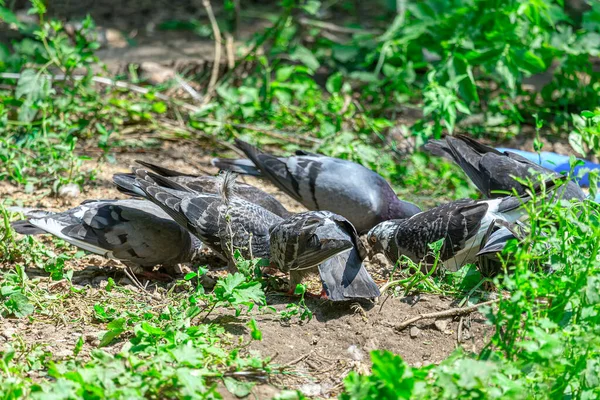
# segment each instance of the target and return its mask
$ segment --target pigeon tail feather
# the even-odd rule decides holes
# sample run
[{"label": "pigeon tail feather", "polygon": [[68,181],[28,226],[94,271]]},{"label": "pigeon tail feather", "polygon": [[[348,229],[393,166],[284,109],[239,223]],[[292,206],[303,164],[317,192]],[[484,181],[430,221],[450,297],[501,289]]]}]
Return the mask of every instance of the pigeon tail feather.
[{"label": "pigeon tail feather", "polygon": [[221,182],[218,188],[219,194],[227,205],[230,201],[235,195],[236,189],[236,180],[238,175],[235,173],[230,171],[226,171],[225,173],[220,176]]},{"label": "pigeon tail feather", "polygon": [[165,167],[148,162],[140,160],[135,160],[135,162],[156,173],[162,176],[168,177],[189,176],[195,176],[190,174],[186,174],[181,172],[169,169]]},{"label": "pigeon tail feather", "polygon": [[219,158],[215,158],[211,160],[211,164],[216,167],[223,171],[230,171],[238,173],[238,174],[254,176],[260,176],[262,175],[260,171],[251,160],[245,159],[233,159]]},{"label": "pigeon tail feather", "polygon": [[118,190],[123,193],[135,197],[145,197],[144,192],[137,186],[136,182],[136,178],[134,174],[128,173],[113,174],[113,182],[117,187]]},{"label": "pigeon tail feather", "polygon": [[38,227],[33,225],[27,220],[21,220],[17,221],[11,222],[11,226],[17,233],[25,235],[35,235],[46,234],[46,231]]},{"label": "pigeon tail feather", "polygon": [[333,301],[342,301],[360,298],[370,299],[378,297],[380,293],[379,289],[363,265],[358,250],[353,247],[351,250],[337,255],[322,263],[319,267],[319,272],[323,286],[328,298]]}]

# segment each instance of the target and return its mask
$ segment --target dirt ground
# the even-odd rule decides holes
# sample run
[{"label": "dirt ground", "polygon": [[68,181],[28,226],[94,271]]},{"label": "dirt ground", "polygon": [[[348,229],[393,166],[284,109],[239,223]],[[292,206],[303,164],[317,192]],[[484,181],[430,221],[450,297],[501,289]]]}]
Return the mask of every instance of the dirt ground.
[{"label": "dirt ground", "polygon": [[[258,397],[267,398],[283,388],[299,389],[308,395],[327,398],[339,392],[343,378],[350,370],[367,371],[369,367],[369,350],[386,349],[399,354],[410,364],[416,366],[443,361],[459,344],[469,351],[479,351],[492,331],[482,316],[476,313],[463,321],[460,334],[463,341],[458,342],[459,318],[440,321],[425,320],[397,333],[393,326],[418,314],[445,310],[454,307],[453,299],[430,295],[388,298],[384,294],[377,303],[335,303],[310,298],[307,302],[315,317],[309,322],[287,324],[275,313],[254,313],[264,340],[250,344],[249,351],[258,351],[263,357],[272,357],[275,363],[287,366],[287,373],[275,376],[268,384],[254,388]],[[103,325],[93,320],[92,306],[106,295],[103,289],[109,277],[132,291],[132,296],[144,298],[145,294],[130,283],[118,262],[92,255],[68,262],[66,268],[75,270],[73,281],[76,287],[91,286],[84,294],[72,297],[63,305],[62,318],[38,316],[34,319],[4,320],[0,332],[0,344],[11,340],[13,334],[17,333],[26,345],[33,347],[40,345],[57,357],[71,355],[79,336],[85,339],[83,354],[89,353],[96,345]],[[0,181],[0,198],[13,200],[20,205],[59,211],[72,207],[87,199],[104,199],[125,198],[111,184],[112,173],[127,171],[137,158],[162,164],[167,167],[187,172],[216,173],[216,169],[206,166],[212,156],[210,152],[185,146],[175,146],[167,141],[161,149],[148,154],[116,153],[117,163],[103,165],[97,180],[76,197],[57,198],[44,189],[27,195],[20,188]],[[290,211],[303,211],[302,207],[270,185],[258,179],[246,178],[247,182],[258,186],[276,196]],[[226,315],[214,315],[213,322],[222,323],[231,334],[249,336],[244,320],[235,320]],[[31,278],[40,277],[40,285],[48,285],[54,292],[69,290],[65,282],[52,282],[42,270],[26,270]],[[270,293],[267,302],[279,311],[284,309],[290,299],[277,293]],[[385,282],[379,269],[372,269],[377,282]],[[123,344],[118,342],[105,350],[117,352]],[[111,291],[111,295],[123,296],[124,307],[128,304],[125,295]],[[314,282],[308,288],[318,293],[318,283]],[[200,172],[185,160],[192,160],[194,165],[203,166]],[[155,283],[149,283],[148,290],[153,292]],[[93,161],[85,167],[97,167]]]}]

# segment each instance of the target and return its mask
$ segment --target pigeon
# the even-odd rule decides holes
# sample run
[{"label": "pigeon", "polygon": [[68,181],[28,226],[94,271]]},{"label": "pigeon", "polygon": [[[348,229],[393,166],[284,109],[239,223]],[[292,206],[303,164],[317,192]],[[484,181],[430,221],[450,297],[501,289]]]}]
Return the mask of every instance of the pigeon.
[{"label": "pigeon", "polygon": [[[139,171],[134,186],[130,186],[130,181],[126,179],[126,189],[131,189],[160,207],[178,223],[189,231],[225,260],[229,262],[231,268],[235,263],[234,254],[237,249],[244,258],[270,258],[269,238],[269,227],[284,220],[277,215],[258,205],[242,199],[235,194],[235,175],[230,173],[224,174],[218,194],[198,193],[168,178],[151,173]],[[112,178],[119,187],[122,182],[122,176]]]},{"label": "pigeon", "polygon": [[[497,198],[516,191],[518,195],[523,195],[529,187],[517,181],[512,177],[534,180],[540,175],[547,175],[559,177],[563,176],[514,152],[508,151],[501,151],[485,145],[465,135],[447,136],[444,140],[433,140],[426,144],[425,148],[433,154],[447,158],[457,163],[465,172],[483,195],[489,198]],[[517,237],[511,235],[509,230],[504,229],[495,235],[493,245],[488,246],[485,256],[478,258],[486,264],[480,264],[481,272],[489,268],[498,270],[500,260],[492,261],[494,254],[491,249],[496,249],[496,258],[508,241]],[[581,200],[585,199],[585,194],[576,182],[570,181],[553,196],[567,200]]]},{"label": "pigeon", "polygon": [[[434,262],[427,245],[445,239],[440,252],[440,260],[449,271],[456,271],[465,264],[475,262],[480,248],[482,239],[487,233],[489,226],[497,221],[504,221],[508,223],[513,223],[526,214],[520,205],[532,198],[526,194],[520,197],[509,196],[502,198],[483,200],[464,199],[444,204],[404,220],[384,221],[372,229],[368,234],[368,241],[376,252],[383,252],[391,262],[395,262],[402,256],[406,256],[414,262],[418,262],[424,259],[429,263]],[[564,178],[560,180],[554,178],[545,182],[546,191],[551,190],[560,182],[564,182]]]},{"label": "pigeon", "polygon": [[[457,163],[465,172],[482,194],[488,198],[496,198],[506,196],[515,190],[518,195],[524,195],[528,186],[517,181],[512,177],[516,177],[526,181],[531,180],[537,181],[539,175],[547,175],[561,177],[562,175],[539,165],[518,154],[508,151],[502,152],[478,142],[470,137],[464,135],[446,136],[445,140],[434,140],[427,143],[424,148],[433,154],[447,158]],[[557,192],[558,196],[565,200],[583,200],[586,196],[582,190],[576,182],[570,181],[565,186]]]},{"label": "pigeon", "polygon": [[[354,225],[359,232],[364,232],[385,220],[407,218],[421,211],[416,205],[399,199],[390,186],[380,175],[359,164],[349,161],[296,150],[295,156],[280,158],[261,152],[255,147],[236,138],[235,145],[241,149],[260,172],[262,176],[267,178],[280,189],[310,210],[328,210],[345,217]],[[249,167],[248,160],[231,160],[218,158],[211,161],[213,165],[223,170],[231,170],[245,174]]]},{"label": "pigeon", "polygon": [[[182,173],[182,172],[171,170],[161,166],[143,161],[136,160],[137,163],[161,176],[169,177],[173,181],[197,193],[204,193],[217,194],[219,189],[220,181],[217,177],[211,176],[200,176]],[[265,192],[251,185],[240,183],[236,183],[236,195],[246,200],[259,205],[275,214],[284,218],[288,217],[290,214],[281,203],[272,196]],[[124,178],[119,187],[120,191],[131,196],[138,196],[132,186],[135,180],[135,172],[132,174],[115,174]],[[126,185],[125,179],[129,179],[130,185]]]},{"label": "pigeon", "polygon": [[290,273],[290,293],[292,293],[306,274],[318,271],[322,280],[323,288],[322,296],[334,301],[341,301],[359,298],[373,299],[380,295],[379,289],[363,265],[363,255],[365,251],[352,224],[345,218],[328,211],[311,211],[297,214],[271,227],[270,231],[271,261],[283,272]]},{"label": "pigeon", "polygon": [[[153,267],[159,265],[169,268],[181,263],[193,262],[200,253],[203,243],[181,227],[157,206],[148,201],[130,199],[126,200],[88,200],[79,206],[63,212],[56,213],[39,210],[27,212],[28,219],[16,221],[11,224],[16,232],[27,235],[52,234],[83,250],[109,258],[119,260],[136,272],[142,275]],[[152,274],[146,274],[149,278]]]}]

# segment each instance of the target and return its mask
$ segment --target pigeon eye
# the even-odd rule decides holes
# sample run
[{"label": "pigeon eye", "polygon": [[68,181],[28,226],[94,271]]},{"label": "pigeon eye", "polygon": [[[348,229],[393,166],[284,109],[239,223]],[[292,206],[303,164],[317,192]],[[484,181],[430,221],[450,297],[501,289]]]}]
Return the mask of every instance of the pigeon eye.
[{"label": "pigeon eye", "polygon": [[376,243],[377,241],[376,237],[373,235],[371,236],[369,237],[371,238],[369,238],[372,243]]}]

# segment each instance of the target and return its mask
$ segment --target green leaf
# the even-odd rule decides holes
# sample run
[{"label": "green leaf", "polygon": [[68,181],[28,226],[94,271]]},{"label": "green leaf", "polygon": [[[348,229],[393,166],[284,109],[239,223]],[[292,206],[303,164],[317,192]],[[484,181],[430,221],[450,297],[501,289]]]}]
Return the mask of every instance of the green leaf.
[{"label": "green leaf", "polygon": [[18,28],[22,28],[23,24],[19,21],[17,17],[12,11],[5,7],[0,7],[0,21],[4,21],[7,24],[13,24]]},{"label": "green leaf", "polygon": [[24,98],[32,102],[45,98],[50,94],[50,81],[41,74],[32,69],[27,69],[22,72],[17,84],[15,92],[15,97],[20,99]]},{"label": "green leaf", "polygon": [[342,63],[346,63],[351,61],[357,57],[360,53],[360,48],[356,46],[352,46],[336,44],[332,48],[332,54],[333,58]]},{"label": "green leaf", "polygon": [[413,388],[415,383],[411,373],[409,371],[410,367],[403,361],[401,357],[388,351],[373,351],[371,354],[373,375],[377,377],[388,390],[385,390],[388,394],[387,398],[404,399],[411,399]]},{"label": "green leaf", "polygon": [[299,45],[290,53],[290,58],[295,61],[299,61],[309,68],[313,71],[315,71],[319,68],[320,64],[318,60],[310,50],[303,46]]},{"label": "green leaf", "polygon": [[250,395],[251,391],[255,384],[254,382],[244,382],[236,380],[230,377],[225,377],[223,380],[226,388],[229,392],[237,397],[242,398]]},{"label": "green leaf", "polygon": [[591,111],[586,111],[588,110],[581,112],[581,116],[585,117],[586,118],[591,118],[595,117],[595,113]]},{"label": "green leaf", "polygon": [[146,332],[151,335],[160,336],[164,336],[165,332],[161,329],[151,325],[146,322],[141,323],[141,328]]},{"label": "green leaf", "polygon": [[343,78],[341,72],[340,74],[339,72],[334,74],[329,77],[326,83],[326,88],[328,92],[332,94],[336,94],[340,93],[342,86],[343,82]]},{"label": "green leaf", "polygon": [[167,110],[167,106],[165,102],[159,101],[161,102],[156,102],[152,104],[152,110],[156,113],[157,113],[161,114],[166,112]]},{"label": "green leaf", "polygon": [[576,152],[584,156],[588,155],[587,154],[585,150],[585,145],[581,133],[577,132],[578,131],[574,131],[569,134],[569,136],[568,140],[570,145],[573,149]]},{"label": "green leaf", "polygon": [[110,322],[107,326],[108,329],[113,330],[124,330],[125,325],[126,321],[125,318],[119,318]]},{"label": "green leaf", "polygon": [[317,0],[307,0],[305,4],[301,7],[307,13],[311,15],[316,15],[319,10],[321,6],[321,2]]},{"label": "green leaf", "polygon": [[13,293],[9,298],[6,304],[10,310],[17,318],[21,318],[26,316],[32,314],[34,310],[34,306],[30,303],[28,298],[24,295],[20,293]]},{"label": "green leaf", "polygon": [[83,336],[80,336],[76,343],[73,351],[73,355],[76,356],[80,353],[83,347],[84,343]]},{"label": "green leaf", "polygon": [[103,347],[108,345],[109,344],[124,331],[122,330],[111,330],[109,331],[108,331],[103,335],[99,345],[99,347]]},{"label": "green leaf", "polygon": [[251,337],[255,340],[259,340],[258,341],[262,340],[262,332],[258,327],[256,320],[253,317],[248,323],[247,325],[250,329],[251,333]]},{"label": "green leaf", "polygon": [[188,273],[184,276],[184,280],[188,281],[192,279],[197,276],[197,273],[195,272],[190,272]]}]

